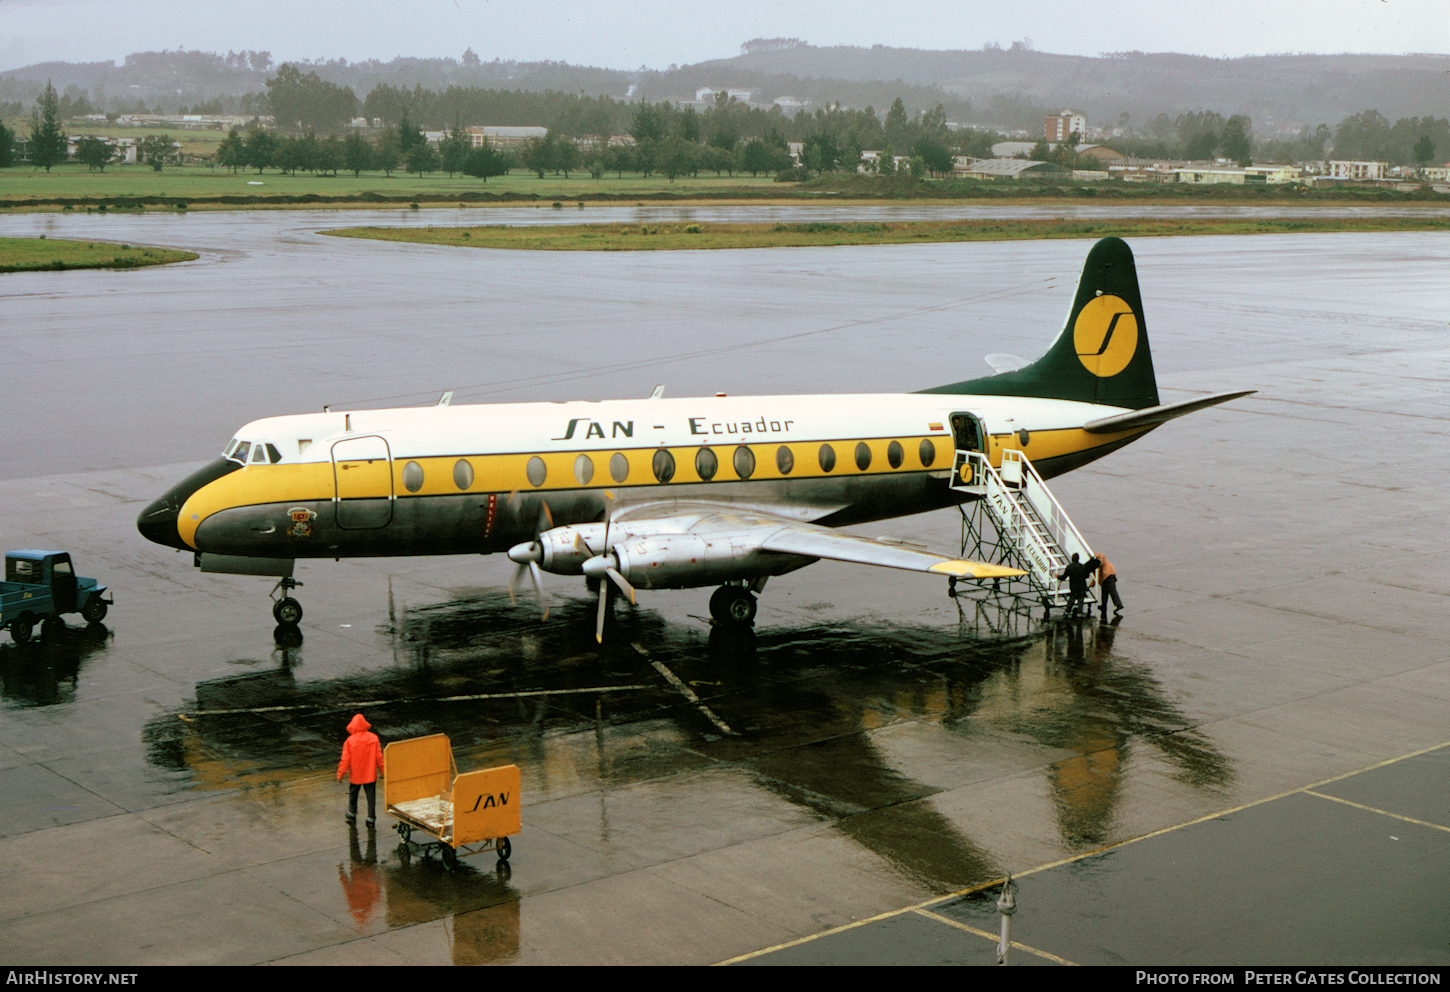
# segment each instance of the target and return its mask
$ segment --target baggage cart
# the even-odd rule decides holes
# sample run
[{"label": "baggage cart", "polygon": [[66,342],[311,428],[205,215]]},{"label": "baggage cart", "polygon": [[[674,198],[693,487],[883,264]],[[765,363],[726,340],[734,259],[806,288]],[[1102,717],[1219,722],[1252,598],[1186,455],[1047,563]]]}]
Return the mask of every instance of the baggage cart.
[{"label": "baggage cart", "polygon": [[[458,775],[449,739],[444,733],[389,743],[384,750],[384,804],[386,813],[399,821],[395,828],[403,842],[402,852],[408,852],[410,843],[419,845],[426,855],[436,848],[446,867],[455,868],[459,854],[474,854],[495,850],[499,862],[507,862],[511,855],[510,835],[521,833],[520,796],[521,773],[516,765],[507,765]],[[415,841],[414,832],[432,839]]]}]

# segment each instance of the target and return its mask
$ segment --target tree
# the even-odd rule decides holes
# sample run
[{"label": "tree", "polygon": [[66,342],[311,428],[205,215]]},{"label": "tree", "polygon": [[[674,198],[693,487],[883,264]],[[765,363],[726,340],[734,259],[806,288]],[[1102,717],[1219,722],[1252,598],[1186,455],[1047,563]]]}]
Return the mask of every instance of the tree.
[{"label": "tree", "polygon": [[657,107],[643,101],[632,115],[627,131],[639,144],[647,140],[661,141],[669,134],[669,106],[667,102],[663,102]]},{"label": "tree", "polygon": [[231,168],[234,174],[238,168],[247,166],[246,150],[243,140],[239,132],[233,129],[219,146],[214,160],[217,165]]},{"label": "tree", "polygon": [[272,166],[276,157],[278,148],[278,139],[270,132],[259,130],[253,132],[245,139],[245,165],[256,169],[259,176],[266,167]]},{"label": "tree", "polygon": [[39,107],[32,112],[29,151],[30,160],[35,166],[42,167],[49,173],[51,166],[65,162],[67,151],[67,137],[59,126],[57,94],[48,80],[43,95],[38,99]]},{"label": "tree", "polygon": [[403,156],[398,129],[386,128],[377,138],[372,148],[373,162],[373,168],[381,170],[390,178],[391,172],[397,168]]},{"label": "tree", "polygon": [[438,151],[430,144],[423,142],[412,147],[405,155],[408,171],[418,173],[420,178],[426,172],[436,171],[440,168],[441,162]]},{"label": "tree", "polygon": [[1241,115],[1232,115],[1225,124],[1220,141],[1221,148],[1224,155],[1244,167],[1252,164],[1251,153],[1251,119]]},{"label": "tree", "polygon": [[441,165],[451,178],[455,172],[462,171],[462,166],[470,151],[468,139],[462,132],[456,120],[454,127],[444,138],[439,147]]},{"label": "tree", "polygon": [[165,164],[174,156],[173,144],[169,138],[161,135],[148,135],[142,138],[138,149],[141,160],[152,167],[154,171],[160,172]]},{"label": "tree", "polygon": [[1426,165],[1434,157],[1436,145],[1428,135],[1421,135],[1413,149],[1413,158],[1418,169],[1423,170]]},{"label": "tree", "polygon": [[360,133],[352,131],[343,142],[342,155],[342,167],[353,171],[356,178],[362,171],[372,169],[374,165],[373,149]]},{"label": "tree", "polygon": [[507,174],[510,166],[509,157],[493,148],[486,138],[479,148],[471,150],[465,158],[461,171],[466,175],[482,179],[486,182],[488,177]]},{"label": "tree", "polygon": [[426,140],[419,127],[410,121],[406,110],[403,110],[396,130],[400,152],[405,157],[416,145],[425,144]]},{"label": "tree", "polygon": [[292,64],[283,64],[275,77],[267,80],[268,98],[278,126],[311,129],[325,129],[341,126],[357,114],[358,102],[352,90],[321,80],[314,71],[304,75]]},{"label": "tree", "polygon": [[0,168],[12,166],[14,160],[15,132],[6,128],[0,121]]},{"label": "tree", "polygon": [[88,166],[88,170],[98,170],[103,172],[105,165],[112,161],[114,157],[114,149],[108,144],[93,136],[87,136],[80,139],[77,143],[75,158]]},{"label": "tree", "polygon": [[906,146],[909,142],[908,135],[908,121],[903,101],[899,96],[893,102],[887,114],[884,126],[886,139],[894,145]]},{"label": "tree", "polygon": [[535,173],[537,178],[543,179],[546,172],[554,169],[554,158],[555,144],[553,134],[549,133],[543,138],[531,138],[526,141],[520,156],[521,165]]},{"label": "tree", "polygon": [[699,168],[696,164],[696,144],[681,137],[671,137],[661,144],[658,159],[658,167],[672,183],[677,177]]},{"label": "tree", "polygon": [[911,153],[913,157],[920,158],[927,170],[939,177],[953,172],[954,160],[950,151],[943,145],[929,137],[923,136],[913,144]]}]

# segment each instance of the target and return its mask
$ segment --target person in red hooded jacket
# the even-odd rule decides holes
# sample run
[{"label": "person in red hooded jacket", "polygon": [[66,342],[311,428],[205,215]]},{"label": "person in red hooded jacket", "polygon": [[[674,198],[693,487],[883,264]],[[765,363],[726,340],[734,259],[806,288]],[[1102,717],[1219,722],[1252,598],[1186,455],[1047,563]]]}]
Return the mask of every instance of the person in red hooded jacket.
[{"label": "person in red hooded jacket", "polygon": [[384,766],[382,748],[377,735],[370,732],[370,723],[359,713],[352,718],[347,727],[349,736],[343,746],[336,780],[341,781],[344,774],[349,776],[349,806],[345,816],[348,823],[355,823],[359,789],[366,789],[368,808],[367,827],[375,826],[376,780]]}]

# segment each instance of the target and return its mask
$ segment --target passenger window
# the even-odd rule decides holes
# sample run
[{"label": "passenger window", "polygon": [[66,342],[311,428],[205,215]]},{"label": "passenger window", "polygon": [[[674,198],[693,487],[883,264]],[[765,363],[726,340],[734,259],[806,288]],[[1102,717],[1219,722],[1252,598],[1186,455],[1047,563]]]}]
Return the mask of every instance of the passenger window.
[{"label": "passenger window", "polygon": [[527,463],[526,474],[529,483],[536,488],[544,484],[548,470],[543,460],[537,456],[532,456]]},{"label": "passenger window", "polygon": [[836,462],[835,452],[830,444],[823,444],[819,450],[819,463],[823,472],[831,472],[835,466]]},{"label": "passenger window", "polygon": [[470,462],[464,459],[460,459],[454,464],[453,477],[456,487],[461,490],[466,490],[470,488],[474,479],[474,472]]},{"label": "passenger window", "polygon": [[594,467],[591,458],[586,454],[581,454],[576,457],[573,468],[577,482],[581,485],[588,485],[592,479],[594,472]]},{"label": "passenger window", "polygon": [[858,442],[855,449],[855,461],[859,470],[864,472],[869,468],[872,458],[872,453],[870,447],[864,442]]},{"label": "passenger window", "polygon": [[743,480],[750,478],[754,471],[756,464],[753,452],[749,447],[741,446],[736,449],[733,458],[733,466],[738,477]]},{"label": "passenger window", "polygon": [[282,457],[277,448],[270,443],[266,443],[266,449],[270,463],[274,464],[279,463]]},{"label": "passenger window", "polygon": [[622,483],[626,481],[629,473],[629,462],[627,457],[622,453],[616,453],[611,456],[609,466],[612,479],[617,483]]},{"label": "passenger window", "polygon": [[778,471],[783,475],[788,475],[793,470],[794,464],[793,454],[790,448],[786,446],[780,446],[777,451],[776,456]]},{"label": "passenger window", "polygon": [[710,448],[702,448],[697,452],[695,463],[697,473],[702,480],[709,481],[713,478],[718,470],[718,458]]},{"label": "passenger window", "polygon": [[652,468],[655,476],[660,483],[668,483],[673,477],[675,470],[675,460],[669,451],[665,449],[659,449],[654,456],[652,462]]},{"label": "passenger window", "polygon": [[415,461],[409,461],[403,468],[402,479],[404,486],[409,492],[416,493],[422,488],[424,480],[424,471],[421,465]]},{"label": "passenger window", "polygon": [[889,463],[892,469],[896,469],[900,468],[904,458],[904,452],[901,445],[898,441],[894,440],[889,443],[887,454]]},{"label": "passenger window", "polygon": [[928,467],[933,464],[935,457],[935,447],[931,439],[927,438],[922,440],[919,450],[919,456],[921,463],[924,467]]}]

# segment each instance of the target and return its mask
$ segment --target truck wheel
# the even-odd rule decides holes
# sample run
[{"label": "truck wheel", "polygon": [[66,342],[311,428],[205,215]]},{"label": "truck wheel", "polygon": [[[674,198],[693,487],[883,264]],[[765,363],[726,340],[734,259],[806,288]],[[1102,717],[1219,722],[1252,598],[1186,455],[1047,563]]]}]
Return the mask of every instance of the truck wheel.
[{"label": "truck wheel", "polygon": [[275,620],[280,624],[294,626],[299,623],[303,615],[303,609],[297,600],[287,597],[274,604],[273,612]]},{"label": "truck wheel", "polygon": [[507,862],[511,856],[511,843],[507,836],[498,840],[496,847],[497,858],[501,862]]},{"label": "truck wheel", "polygon": [[97,598],[91,598],[82,609],[82,616],[89,623],[93,624],[101,622],[108,613],[108,604]]},{"label": "truck wheel", "polygon": [[26,643],[31,640],[33,625],[33,619],[30,613],[25,613],[11,621],[10,628],[12,639],[15,643]]},{"label": "truck wheel", "polygon": [[446,843],[442,843],[439,847],[441,858],[445,865],[450,871],[456,869],[458,860],[455,850]]}]

